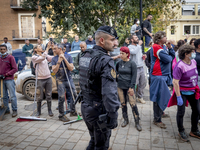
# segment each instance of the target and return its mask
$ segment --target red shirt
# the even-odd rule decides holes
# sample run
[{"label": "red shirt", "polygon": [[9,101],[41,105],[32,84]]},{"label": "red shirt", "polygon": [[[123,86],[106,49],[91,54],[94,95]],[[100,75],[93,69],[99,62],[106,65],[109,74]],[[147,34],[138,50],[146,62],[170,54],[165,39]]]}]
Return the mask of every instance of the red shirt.
[{"label": "red shirt", "polygon": [[7,54],[6,57],[3,58],[1,55],[0,60],[0,75],[4,75],[5,77],[4,81],[5,80],[14,80],[14,74],[18,71],[17,66],[15,60],[15,58],[11,55]]}]

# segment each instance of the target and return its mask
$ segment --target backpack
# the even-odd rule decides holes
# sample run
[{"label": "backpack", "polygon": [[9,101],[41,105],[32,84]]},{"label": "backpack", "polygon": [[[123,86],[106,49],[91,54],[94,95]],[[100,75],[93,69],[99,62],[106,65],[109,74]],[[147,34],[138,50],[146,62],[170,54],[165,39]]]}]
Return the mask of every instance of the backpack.
[{"label": "backpack", "polygon": [[[31,72],[33,75],[37,75],[35,73],[36,65],[37,65],[36,63],[34,67],[33,64],[33,63],[32,60],[30,64]],[[35,54],[35,56],[39,56],[37,55]]]},{"label": "backpack", "polygon": [[34,68],[32,60],[30,64],[31,72],[34,76],[35,75],[35,71],[36,67],[37,64],[36,63]]}]

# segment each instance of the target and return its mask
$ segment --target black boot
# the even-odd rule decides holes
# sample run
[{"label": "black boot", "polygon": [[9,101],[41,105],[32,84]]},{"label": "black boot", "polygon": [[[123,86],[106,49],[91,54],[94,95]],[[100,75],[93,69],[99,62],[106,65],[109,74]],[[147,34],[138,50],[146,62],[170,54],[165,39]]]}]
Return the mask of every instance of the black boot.
[{"label": "black boot", "polygon": [[139,118],[138,116],[135,120],[135,126],[138,131],[142,131],[142,128],[139,123]]},{"label": "black boot", "polygon": [[140,117],[139,119],[139,114],[138,110],[137,105],[133,105],[135,106],[132,106],[132,111],[135,121],[135,126],[138,131],[142,131],[142,128],[139,123]]},{"label": "black boot", "polygon": [[123,113],[123,116],[124,120],[122,124],[121,123],[121,127],[126,127],[129,123],[129,121],[127,113]]},{"label": "black boot", "polygon": [[37,111],[36,116],[40,116],[41,114],[41,102],[37,102]]},{"label": "black boot", "polygon": [[52,117],[53,115],[51,108],[51,101],[49,102],[47,102],[48,112],[49,116]]}]

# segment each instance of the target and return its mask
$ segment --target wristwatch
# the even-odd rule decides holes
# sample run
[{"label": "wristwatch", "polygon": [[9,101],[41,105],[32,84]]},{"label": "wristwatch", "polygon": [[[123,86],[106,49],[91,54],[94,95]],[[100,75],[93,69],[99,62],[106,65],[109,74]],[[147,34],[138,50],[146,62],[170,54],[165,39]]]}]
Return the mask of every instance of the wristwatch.
[{"label": "wristwatch", "polygon": [[61,64],[61,62],[57,62],[57,64]]}]

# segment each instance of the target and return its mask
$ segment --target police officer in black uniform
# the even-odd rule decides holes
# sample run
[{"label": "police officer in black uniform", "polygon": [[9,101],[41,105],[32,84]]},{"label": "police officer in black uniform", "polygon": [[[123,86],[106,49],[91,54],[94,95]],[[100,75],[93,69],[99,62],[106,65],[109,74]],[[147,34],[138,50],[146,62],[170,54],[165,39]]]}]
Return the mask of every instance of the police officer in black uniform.
[{"label": "police officer in black uniform", "polygon": [[[114,61],[108,54],[109,51],[113,51],[114,47],[118,45],[117,36],[115,29],[109,26],[102,26],[95,32],[95,37],[96,45],[91,49],[86,50],[82,55],[79,62],[80,69],[79,71],[80,77],[80,81],[79,83],[81,88],[83,100],[82,101],[81,110],[83,118],[88,128],[91,138],[87,150],[107,150],[109,147],[109,141],[111,134],[111,130],[118,126],[117,120],[118,116],[117,110],[118,111],[120,104],[118,100],[116,78],[116,74],[115,70]],[[106,117],[105,124],[106,128],[102,128],[100,118],[103,114],[107,114]]]}]

